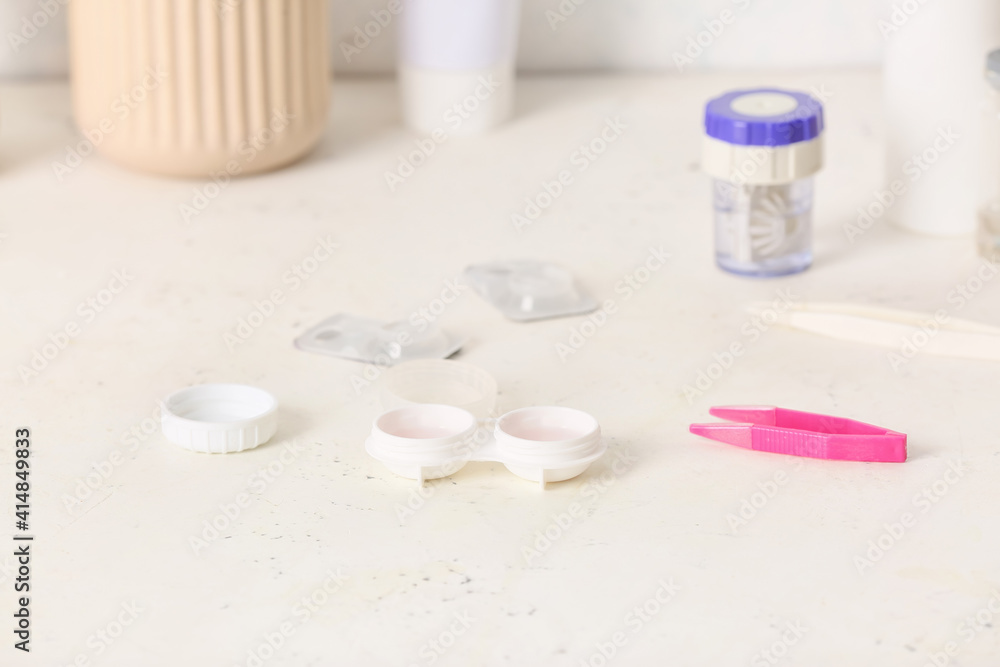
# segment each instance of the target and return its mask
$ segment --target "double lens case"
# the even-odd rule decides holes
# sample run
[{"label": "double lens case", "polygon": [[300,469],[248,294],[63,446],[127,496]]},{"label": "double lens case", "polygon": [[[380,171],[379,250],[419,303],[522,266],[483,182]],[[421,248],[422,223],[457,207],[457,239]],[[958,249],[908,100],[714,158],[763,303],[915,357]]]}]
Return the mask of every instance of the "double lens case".
[{"label": "double lens case", "polygon": [[[459,362],[440,360],[423,360],[401,364],[391,369],[383,380],[383,404],[391,408],[376,419],[365,445],[368,453],[398,475],[420,482],[452,475],[471,461],[500,462],[514,475],[541,484],[568,480],[581,474],[607,450],[597,420],[588,413],[571,408],[554,406],[527,407],[505,413],[489,428],[479,420],[492,410],[496,396],[496,383],[485,371]],[[462,406],[418,401],[423,396],[452,396],[462,399]],[[393,391],[408,388],[408,393],[401,395]]]}]

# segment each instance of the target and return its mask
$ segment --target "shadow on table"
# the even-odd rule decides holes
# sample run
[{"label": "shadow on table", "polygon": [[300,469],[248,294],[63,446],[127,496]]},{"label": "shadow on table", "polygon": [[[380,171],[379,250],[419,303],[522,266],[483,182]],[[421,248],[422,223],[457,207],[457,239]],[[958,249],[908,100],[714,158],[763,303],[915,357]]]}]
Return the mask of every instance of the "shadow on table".
[{"label": "shadow on table", "polygon": [[279,406],[278,413],[278,428],[274,436],[266,443],[259,448],[261,449],[280,448],[285,443],[299,439],[315,425],[315,421],[307,413]]}]

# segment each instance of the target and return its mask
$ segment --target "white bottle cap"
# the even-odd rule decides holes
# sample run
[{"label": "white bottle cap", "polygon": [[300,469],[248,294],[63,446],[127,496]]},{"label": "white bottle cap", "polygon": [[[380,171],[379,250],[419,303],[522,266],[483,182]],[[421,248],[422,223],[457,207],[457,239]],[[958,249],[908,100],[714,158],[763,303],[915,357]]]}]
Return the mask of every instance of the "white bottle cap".
[{"label": "white bottle cap", "polygon": [[174,444],[193,451],[208,453],[227,453],[248,450],[266,442],[273,436],[277,428],[277,400],[269,393],[256,387],[234,384],[207,384],[182,389],[168,396],[163,403],[161,420],[163,433]]}]

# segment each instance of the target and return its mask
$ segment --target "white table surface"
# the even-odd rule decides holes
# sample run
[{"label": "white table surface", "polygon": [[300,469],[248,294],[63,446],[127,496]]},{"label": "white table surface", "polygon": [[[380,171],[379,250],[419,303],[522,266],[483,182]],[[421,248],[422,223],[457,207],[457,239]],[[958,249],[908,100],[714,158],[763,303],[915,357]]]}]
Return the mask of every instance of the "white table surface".
[{"label": "white table surface", "polygon": [[[263,665],[601,665],[600,644],[625,639],[608,665],[923,665],[954,641],[950,665],[995,665],[1000,656],[996,627],[962,626],[1000,592],[998,366],[921,355],[894,371],[884,351],[773,327],[752,341],[743,305],[788,290],[799,300],[841,300],[933,311],[999,324],[1000,281],[989,283],[959,311],[947,296],[980,267],[969,239],[923,239],[880,224],[851,244],[843,230],[882,182],[878,74],[874,71],[803,74],[534,78],[519,81],[517,118],[488,137],[449,140],[394,193],[383,178],[416,138],[401,127],[392,81],[338,80],[328,135],[311,157],[284,171],[234,182],[188,225],[177,211],[203,183],[144,177],[92,156],[60,183],[51,166],[76,139],[62,83],[1,87],[0,364],[0,490],[9,534],[13,534],[14,428],[27,425],[33,432],[33,651],[28,657],[12,650],[12,556],[2,556],[3,665],[248,665],[269,636],[280,645]],[[615,299],[619,311],[564,363],[555,350],[584,319],[510,323],[469,291],[443,314],[441,324],[470,339],[458,358],[489,370],[499,380],[502,409],[549,403],[577,407],[598,416],[613,452],[580,478],[542,490],[493,464],[475,464],[440,482],[417,512],[401,521],[397,509],[413,500],[414,484],[387,472],[362,449],[378,404],[377,391],[351,388],[359,364],[297,351],[291,340],[336,311],[392,319],[429,305],[469,262],[534,257],[561,262],[599,299]],[[712,265],[708,182],[698,169],[702,102],[726,88],[764,84],[829,90],[827,166],[817,180],[815,266],[800,276],[759,282],[725,275]],[[902,465],[814,461],[750,452],[691,436],[686,426],[725,404],[771,404],[850,417],[909,433],[910,459]],[[168,444],[153,426],[158,400],[176,388],[215,380],[255,384],[275,393],[281,404],[279,432],[270,444],[240,455],[197,455]],[[533,225],[517,233],[509,218],[563,168],[575,181]],[[246,342],[229,351],[223,337],[275,288],[288,297]],[[70,321],[82,330],[37,376],[24,383],[16,370]],[[746,353],[693,403],[682,392],[733,342],[745,343]],[[573,152],[618,117],[628,128],[584,173],[571,163]],[[341,247],[297,290],[282,277],[327,235]],[[644,262],[651,247],[664,248],[672,259],[628,300],[614,286]],[[250,504],[197,555],[189,542],[243,492]],[[77,309],[122,270],[135,278],[90,322]],[[860,571],[855,560],[908,512],[914,519],[881,559]],[[730,517],[774,476],[784,481],[751,520],[733,530]],[[338,572],[342,582],[307,618],[298,605]],[[558,539],[530,563],[524,552],[547,527]],[[97,488],[84,501],[67,504],[88,476]],[[566,529],[551,527],[576,502],[581,511]],[[635,459],[621,475],[611,471],[616,451]],[[654,602],[663,580],[679,588],[666,603]],[[655,611],[640,621],[630,610],[647,603]],[[263,484],[257,473],[270,465],[281,472]],[[286,441],[300,446],[279,465]]]}]

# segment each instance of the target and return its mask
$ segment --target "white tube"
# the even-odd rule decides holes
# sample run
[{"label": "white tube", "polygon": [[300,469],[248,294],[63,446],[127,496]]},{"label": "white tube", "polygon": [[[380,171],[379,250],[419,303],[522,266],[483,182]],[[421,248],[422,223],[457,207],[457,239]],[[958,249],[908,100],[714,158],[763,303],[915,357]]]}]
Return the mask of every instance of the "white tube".
[{"label": "white tube", "polygon": [[887,121],[887,172],[889,192],[894,181],[902,184],[906,191],[886,206],[888,219],[904,229],[931,235],[946,236],[972,233],[976,224],[980,106],[987,90],[982,76],[986,53],[1000,45],[1000,3],[995,0],[910,0],[894,3],[878,26],[886,39],[884,86]]},{"label": "white tube", "polygon": [[405,119],[409,126],[423,133],[443,132],[448,135],[472,134],[484,131],[506,120],[512,107],[520,0],[405,0],[400,33],[400,63],[399,72]]}]

